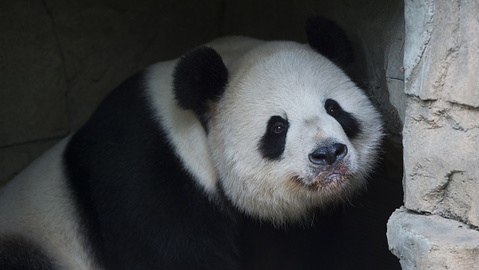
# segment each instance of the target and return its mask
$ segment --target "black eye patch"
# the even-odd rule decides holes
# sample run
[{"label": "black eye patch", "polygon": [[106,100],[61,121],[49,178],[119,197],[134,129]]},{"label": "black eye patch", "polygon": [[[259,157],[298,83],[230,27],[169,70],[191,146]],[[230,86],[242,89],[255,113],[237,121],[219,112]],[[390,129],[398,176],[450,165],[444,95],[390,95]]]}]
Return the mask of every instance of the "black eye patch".
[{"label": "black eye patch", "polygon": [[272,160],[278,160],[281,156],[284,151],[286,142],[286,137],[289,126],[288,121],[280,116],[272,116],[267,123],[265,132],[260,141],[258,147],[263,157]]},{"label": "black eye patch", "polygon": [[349,139],[353,139],[361,133],[361,129],[360,125],[358,121],[354,116],[354,115],[342,109],[338,102],[332,99],[327,99],[324,106],[325,109],[328,114],[335,118],[342,127]]}]

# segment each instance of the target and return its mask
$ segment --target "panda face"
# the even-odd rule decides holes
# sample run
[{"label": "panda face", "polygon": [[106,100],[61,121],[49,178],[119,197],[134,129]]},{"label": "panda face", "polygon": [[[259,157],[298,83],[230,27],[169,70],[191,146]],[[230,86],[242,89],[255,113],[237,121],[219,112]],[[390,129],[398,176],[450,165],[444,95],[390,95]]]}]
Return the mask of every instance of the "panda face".
[{"label": "panda face", "polygon": [[339,200],[345,200],[365,183],[364,179],[374,163],[377,147],[382,135],[380,117],[366,97],[342,71],[331,62],[307,46],[291,42],[270,42],[255,49],[246,55],[231,68],[231,78],[220,100],[211,107],[211,118],[209,122],[209,143],[220,178],[220,184],[226,195],[236,207],[250,215],[279,224],[304,218],[312,209]]}]

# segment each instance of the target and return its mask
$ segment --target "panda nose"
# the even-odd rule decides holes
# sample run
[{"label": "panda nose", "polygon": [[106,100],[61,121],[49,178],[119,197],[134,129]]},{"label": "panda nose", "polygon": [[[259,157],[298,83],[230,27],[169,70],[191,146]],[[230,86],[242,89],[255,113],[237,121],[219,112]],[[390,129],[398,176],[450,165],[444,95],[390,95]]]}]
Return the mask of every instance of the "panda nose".
[{"label": "panda nose", "polygon": [[321,147],[318,148],[311,153],[308,156],[311,163],[315,165],[331,165],[335,163],[339,160],[343,158],[347,154],[348,150],[346,145],[339,143],[335,143],[330,145]]}]

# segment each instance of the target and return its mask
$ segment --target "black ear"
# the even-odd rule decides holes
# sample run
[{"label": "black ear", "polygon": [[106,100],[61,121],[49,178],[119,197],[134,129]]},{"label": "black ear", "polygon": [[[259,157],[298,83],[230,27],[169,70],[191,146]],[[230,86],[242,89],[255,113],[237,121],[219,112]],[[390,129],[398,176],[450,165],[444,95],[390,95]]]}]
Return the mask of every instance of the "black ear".
[{"label": "black ear", "polygon": [[320,17],[311,17],[306,22],[305,28],[308,42],[311,47],[321,54],[325,56],[344,69],[346,67],[354,61],[354,58],[352,48],[346,34],[338,25],[331,21]]},{"label": "black ear", "polygon": [[213,49],[208,47],[200,47],[187,53],[181,57],[174,71],[173,78],[173,85],[175,96],[179,106],[185,109],[194,111],[202,119],[208,111],[207,100],[217,101],[223,93],[228,80],[228,71],[222,60],[221,56]]}]

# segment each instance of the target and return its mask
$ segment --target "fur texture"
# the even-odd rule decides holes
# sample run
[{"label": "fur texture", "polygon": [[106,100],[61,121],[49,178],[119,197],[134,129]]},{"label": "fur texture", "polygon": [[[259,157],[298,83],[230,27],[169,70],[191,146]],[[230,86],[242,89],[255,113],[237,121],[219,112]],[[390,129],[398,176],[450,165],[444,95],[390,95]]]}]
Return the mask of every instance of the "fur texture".
[{"label": "fur texture", "polygon": [[[344,39],[339,37],[339,45],[324,37],[329,27],[318,27],[316,22],[308,25],[308,39],[312,46],[290,42],[268,42],[242,37],[220,38],[175,60],[159,63],[126,81],[108,96],[85,125],[32,164],[0,191],[0,268],[14,267],[18,262],[18,256],[27,256],[26,265],[34,265],[39,268],[74,269],[238,269],[240,264],[236,240],[241,213],[277,224],[302,221],[316,207],[325,207],[335,201],[345,200],[365,184],[365,177],[374,165],[382,129],[379,115],[365,96],[338,67],[320,53],[344,63],[341,53],[333,48],[349,48]],[[335,27],[333,36],[346,36]],[[326,161],[321,160],[324,151],[328,151]]]}]

